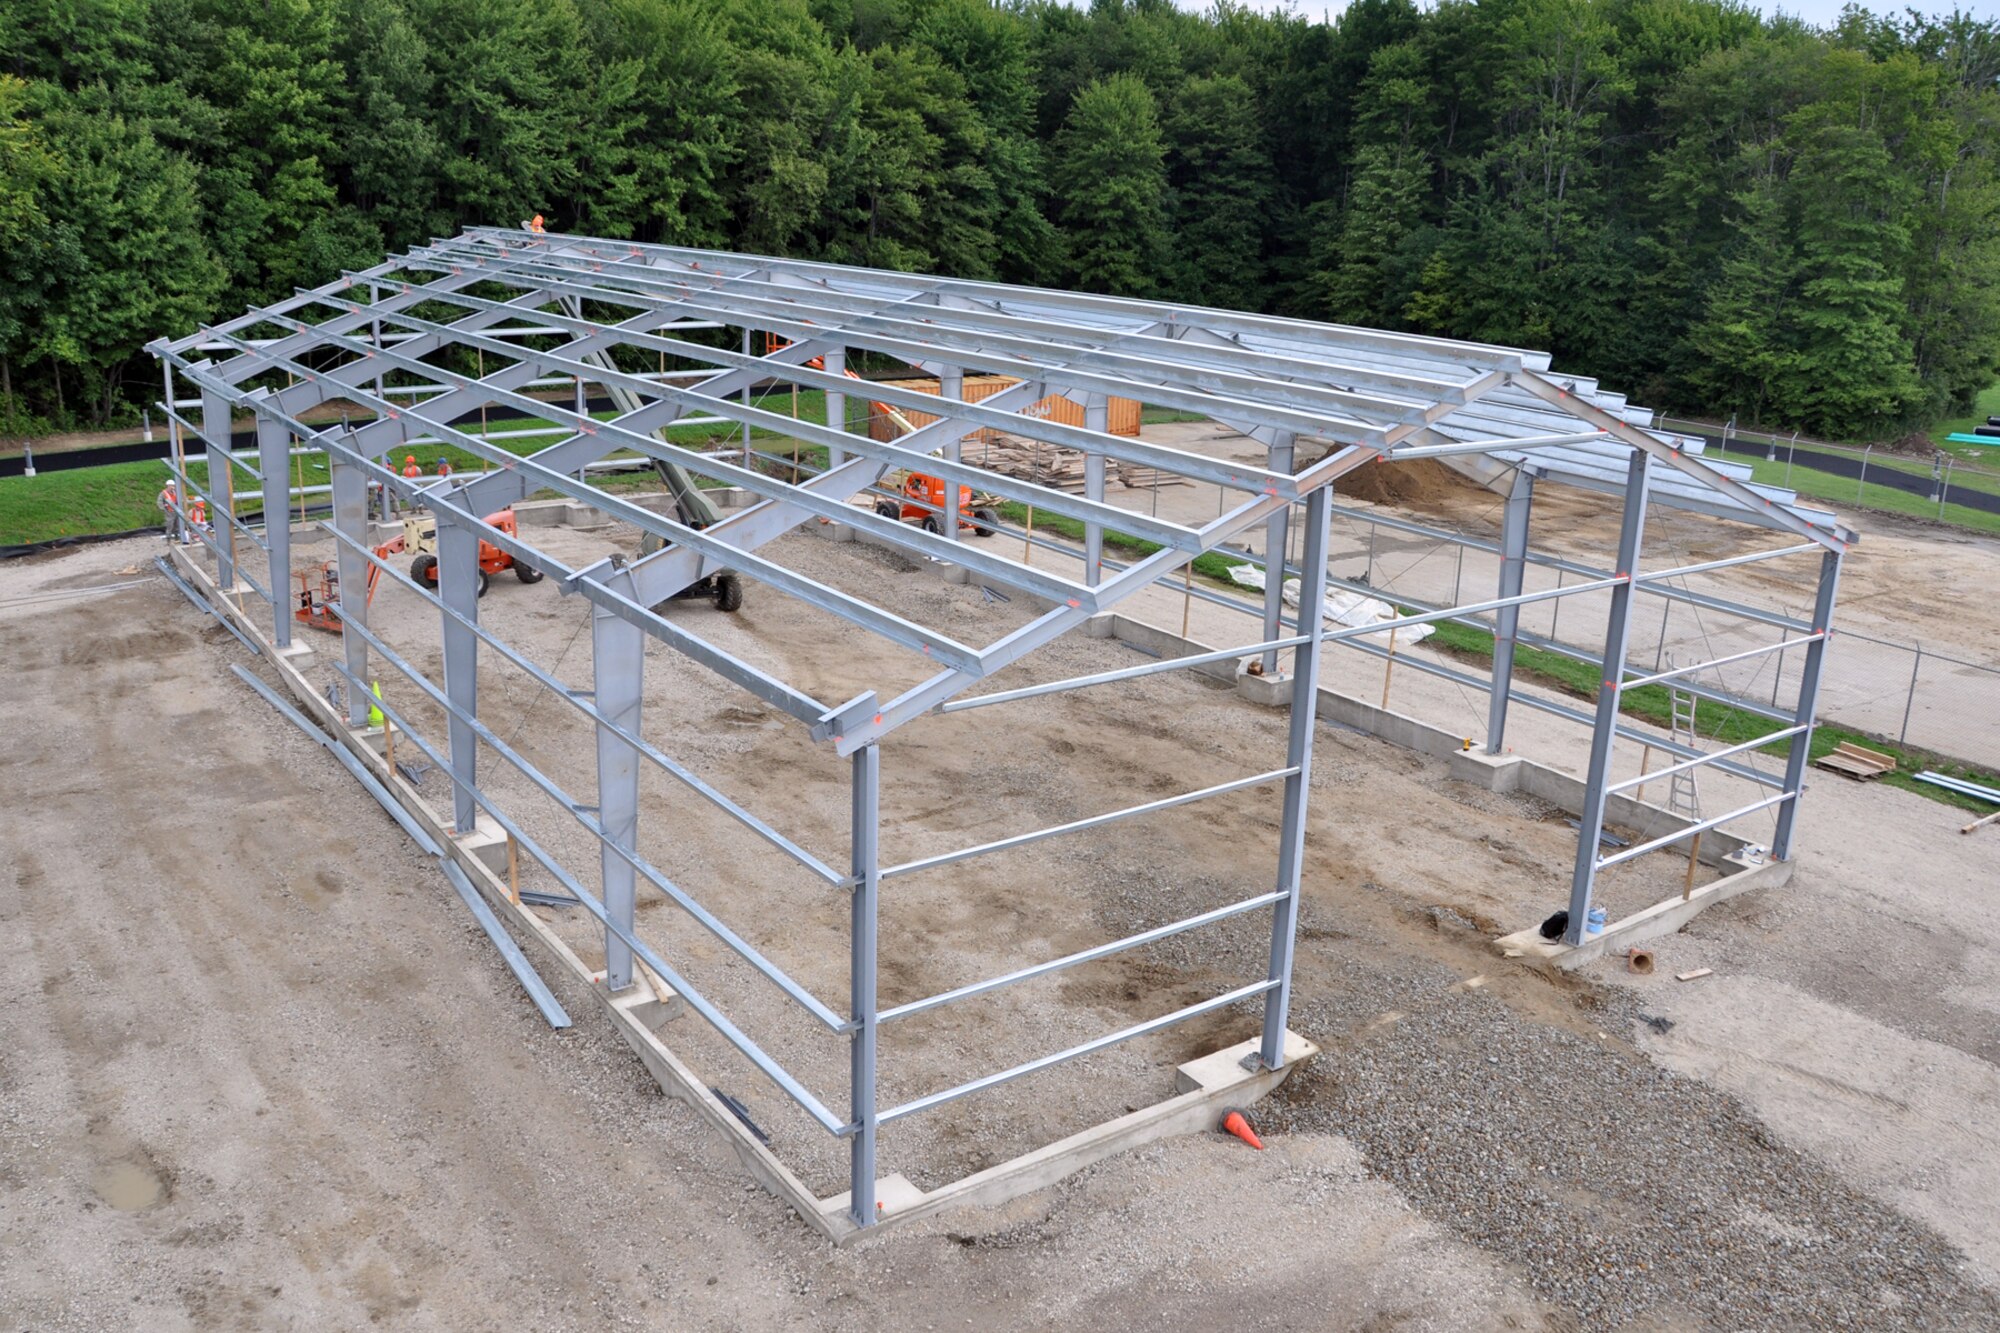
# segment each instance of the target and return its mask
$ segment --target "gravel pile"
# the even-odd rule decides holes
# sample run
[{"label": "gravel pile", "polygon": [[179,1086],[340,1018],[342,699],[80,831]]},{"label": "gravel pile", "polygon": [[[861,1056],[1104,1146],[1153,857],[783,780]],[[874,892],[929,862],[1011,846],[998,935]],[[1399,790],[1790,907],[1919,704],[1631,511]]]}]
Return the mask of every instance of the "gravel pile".
[{"label": "gravel pile", "polygon": [[[1361,1144],[1368,1166],[1440,1225],[1521,1267],[1539,1294],[1595,1329],[1683,1316],[1720,1327],[1844,1327],[1992,1328],[2000,1325],[2000,1304],[1972,1284],[1961,1254],[1928,1229],[1844,1186],[1825,1168],[1779,1143],[1734,1098],[1655,1066],[1620,1040],[1646,1019],[1629,997],[1586,993],[1602,1031],[1569,1031],[1526,1020],[1489,990],[1454,987],[1451,973],[1426,968],[1427,976],[1358,977],[1347,999],[1318,1004],[1295,1025],[1314,1034],[1347,1031],[1260,1108],[1259,1126],[1277,1132],[1336,1132]],[[1367,1012],[1392,995],[1403,999],[1393,1017]]]}]

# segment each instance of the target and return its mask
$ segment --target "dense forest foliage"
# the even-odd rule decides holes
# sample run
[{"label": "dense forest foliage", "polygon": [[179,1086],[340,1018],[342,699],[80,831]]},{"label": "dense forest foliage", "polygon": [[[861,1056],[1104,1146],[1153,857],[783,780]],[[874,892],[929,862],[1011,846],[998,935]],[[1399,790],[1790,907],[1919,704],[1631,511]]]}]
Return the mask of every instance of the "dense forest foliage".
[{"label": "dense forest foliage", "polygon": [[1361,0],[1331,23],[1222,6],[1196,16],[1160,0],[993,4],[977,0],[7,0],[0,26],[0,430],[128,417],[155,381],[142,344],[461,227],[546,214],[553,229],[1145,295],[1552,349],[1562,366],[1601,375],[1646,402],[1843,435],[1882,435],[1964,404],[2000,370],[2000,24],[1966,16],[1878,18],[1855,8],[1825,33],[1718,0]]}]

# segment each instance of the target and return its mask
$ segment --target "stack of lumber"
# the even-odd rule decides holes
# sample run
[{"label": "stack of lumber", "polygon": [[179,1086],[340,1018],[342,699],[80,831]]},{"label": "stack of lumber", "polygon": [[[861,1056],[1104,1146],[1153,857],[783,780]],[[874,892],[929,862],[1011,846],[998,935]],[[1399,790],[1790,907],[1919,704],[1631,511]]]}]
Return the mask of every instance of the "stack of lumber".
[{"label": "stack of lumber", "polygon": [[964,461],[1001,474],[1035,482],[1044,486],[1070,492],[1081,492],[1085,485],[1085,461],[1081,452],[993,431],[991,440],[968,441],[963,451]]},{"label": "stack of lumber", "polygon": [[1894,757],[1849,743],[1844,742],[1817,761],[1818,766],[1842,773],[1860,780],[1871,780],[1897,767]]},{"label": "stack of lumber", "polygon": [[1141,466],[1121,461],[1116,465],[1117,479],[1128,488],[1155,488],[1177,485],[1192,485],[1191,479],[1162,469]]}]

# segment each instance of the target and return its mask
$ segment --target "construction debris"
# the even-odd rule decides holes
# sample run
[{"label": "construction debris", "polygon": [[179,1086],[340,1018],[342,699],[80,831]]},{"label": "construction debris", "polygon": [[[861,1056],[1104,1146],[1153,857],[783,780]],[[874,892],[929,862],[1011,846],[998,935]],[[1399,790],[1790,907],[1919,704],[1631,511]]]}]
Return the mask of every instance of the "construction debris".
[{"label": "construction debris", "polygon": [[1676,980],[1686,982],[1702,978],[1713,974],[1713,968],[1703,967],[1676,974]]}]

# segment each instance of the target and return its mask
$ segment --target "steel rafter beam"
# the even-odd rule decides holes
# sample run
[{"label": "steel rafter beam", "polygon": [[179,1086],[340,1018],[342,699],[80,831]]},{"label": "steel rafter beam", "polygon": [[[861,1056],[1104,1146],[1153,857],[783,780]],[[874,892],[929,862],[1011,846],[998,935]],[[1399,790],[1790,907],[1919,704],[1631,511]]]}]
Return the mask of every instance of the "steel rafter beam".
[{"label": "steel rafter beam", "polygon": [[[549,420],[575,426],[581,437],[593,440],[598,457],[621,447],[678,464],[686,469],[801,508],[819,517],[846,523],[915,554],[956,562],[1015,588],[1058,601],[1080,605],[1093,601],[1088,587],[942,538],[918,528],[831,499],[822,499],[788,483],[714,456],[671,445],[616,421],[604,423],[518,392],[491,390],[493,401],[537,413]],[[659,411],[676,411],[693,401],[722,403],[697,394],[662,387],[638,377],[546,354],[530,353],[529,357],[542,367],[567,369],[639,394],[654,393]],[[502,467],[524,478],[546,477],[560,461],[564,475],[583,460],[555,457],[562,444],[523,459],[485,445],[493,453],[512,462]],[[772,567],[741,550],[707,539],[684,543],[706,554],[767,578]],[[472,438],[414,408],[404,409],[399,419],[452,438],[456,444]],[[774,413],[727,404],[745,420],[792,424],[802,436],[820,429]],[[475,509],[491,503],[484,479],[472,478],[465,482]],[[384,351],[377,358],[405,370],[424,365]],[[946,652],[950,640],[921,639],[909,645]],[[576,496],[603,509],[602,493],[592,488]],[[1199,550],[1194,533],[1180,530],[1183,549]],[[644,408],[619,420],[645,421]]]},{"label": "steel rafter beam", "polygon": [[[606,493],[565,473],[492,446],[484,440],[414,414],[405,414],[446,441],[538,485],[581,500],[614,517],[737,569],[769,585],[942,662],[982,675],[978,651],[956,640],[714,538],[698,530]],[[440,495],[471,488],[477,477],[438,479],[415,489],[422,502],[435,504]],[[357,389],[344,396],[386,412],[389,403]],[[551,406],[526,397],[509,395],[547,414]],[[619,428],[592,422],[586,433]],[[480,521],[481,537],[488,540],[495,530]],[[380,353],[393,363],[396,354]],[[586,578],[583,583],[603,584]]]},{"label": "steel rafter beam", "polygon": [[[1229,488],[1259,493],[1296,494],[1289,474],[1254,468],[1112,434],[997,410],[985,404],[902,388],[893,382],[858,381],[840,374],[803,366],[774,366],[773,360],[660,336],[620,334],[621,344],[703,362],[718,367],[758,371],[799,386],[858,395],[930,415],[966,420],[974,425],[1030,435],[1049,443],[1146,466],[1158,467]],[[611,326],[574,316],[544,316],[549,323],[581,335],[601,334]],[[608,303],[610,296],[594,288],[551,280],[541,284],[542,289]],[[457,328],[395,315],[392,321],[414,329]],[[466,345],[492,347],[512,355],[535,355],[522,349],[467,340]],[[479,309],[495,304],[465,297],[452,297],[452,301]],[[852,448],[856,437],[847,434],[842,446]],[[731,416],[757,424],[760,417]],[[722,404],[706,404],[722,415]]]},{"label": "steel rafter beam", "polygon": [[[1263,381],[1244,387],[1251,393],[1270,392],[1271,399],[1183,386],[1156,366],[1122,367],[1127,373],[1085,368],[1108,359],[1067,345],[1055,345],[1063,364],[1057,369],[1045,363],[1051,343],[989,336],[950,340],[935,323],[878,314],[855,319],[781,295],[763,296],[730,295],[727,304],[703,304],[700,292],[667,274],[621,273],[622,280],[654,288],[658,298],[710,317],[754,325],[793,339],[826,338],[895,356],[913,364],[943,358],[1026,379],[1037,379],[1082,393],[1099,393],[1198,412],[1222,420],[1246,420],[1314,438],[1379,444],[1384,425],[1336,414],[1329,406],[1294,406],[1276,400],[1286,397],[1311,398],[1300,385],[1289,396]],[[548,279],[562,280],[574,271],[562,264],[523,261],[515,267],[525,284]],[[643,303],[647,293],[627,291],[625,303]],[[606,289],[602,301],[617,302],[616,289]]]},{"label": "steel rafter beam", "polygon": [[1698,480],[1755,513],[1762,513],[1772,525],[1797,534],[1836,552],[1843,552],[1855,541],[1855,534],[1837,524],[1830,529],[1810,522],[1675,447],[1665,443],[1571,393],[1541,374],[1525,373],[1514,378],[1514,383],[1537,397],[1605,431],[1609,435]]}]

